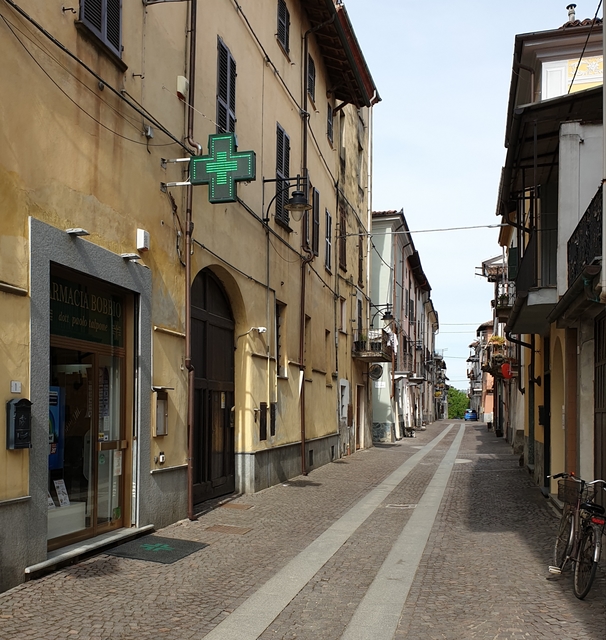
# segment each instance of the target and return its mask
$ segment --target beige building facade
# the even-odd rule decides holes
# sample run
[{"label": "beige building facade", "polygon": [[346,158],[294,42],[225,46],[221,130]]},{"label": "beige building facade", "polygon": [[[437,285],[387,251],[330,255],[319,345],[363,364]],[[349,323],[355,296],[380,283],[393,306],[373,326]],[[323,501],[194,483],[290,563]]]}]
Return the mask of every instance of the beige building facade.
[{"label": "beige building facade", "polygon": [[370,219],[371,106],[380,100],[344,7],[329,0],[259,2],[219,0],[210,12],[202,3],[82,0],[71,9],[28,0],[0,3],[3,105],[0,111],[0,349],[0,399],[8,408],[0,424],[0,502],[0,590],[61,559],[73,545],[94,545],[196,515],[196,505],[223,494],[261,490],[372,443],[367,362],[353,359],[352,317],[368,312],[368,242]]}]

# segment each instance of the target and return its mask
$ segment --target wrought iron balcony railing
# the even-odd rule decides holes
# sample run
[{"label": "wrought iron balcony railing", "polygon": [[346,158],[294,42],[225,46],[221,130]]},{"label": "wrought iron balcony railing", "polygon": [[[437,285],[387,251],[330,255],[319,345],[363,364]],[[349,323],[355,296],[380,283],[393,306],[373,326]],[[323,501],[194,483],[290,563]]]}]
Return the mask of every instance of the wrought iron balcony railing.
[{"label": "wrought iron balcony railing", "polygon": [[541,287],[552,287],[556,285],[557,236],[557,229],[547,229],[534,230],[525,248],[523,257],[519,265],[517,277],[515,281],[517,293],[528,293],[531,289]]},{"label": "wrought iron balcony railing", "polygon": [[491,304],[495,311],[498,319],[502,321],[506,321],[515,302],[516,296],[516,287],[514,282],[506,281],[497,284],[497,292],[496,299],[491,300]]},{"label": "wrought iron balcony railing", "polygon": [[602,188],[601,185],[568,241],[567,245],[568,263],[568,286],[570,287],[586,266],[592,263],[596,257],[601,256],[602,250]]}]

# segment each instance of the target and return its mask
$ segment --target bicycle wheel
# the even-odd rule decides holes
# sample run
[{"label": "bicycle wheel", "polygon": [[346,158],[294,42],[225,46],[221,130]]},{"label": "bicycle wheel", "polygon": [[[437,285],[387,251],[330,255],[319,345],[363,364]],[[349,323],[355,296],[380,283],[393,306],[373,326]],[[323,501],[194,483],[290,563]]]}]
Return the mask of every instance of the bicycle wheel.
[{"label": "bicycle wheel", "polygon": [[558,532],[554,547],[553,556],[553,561],[554,565],[562,570],[565,564],[572,545],[573,531],[573,512],[569,510],[563,514],[559,525]]},{"label": "bicycle wheel", "polygon": [[587,595],[591,588],[596,572],[599,558],[596,555],[596,547],[598,546],[600,533],[596,531],[595,527],[589,526],[585,526],[581,534],[578,556],[575,563],[574,578],[574,593],[577,598],[582,599]]}]

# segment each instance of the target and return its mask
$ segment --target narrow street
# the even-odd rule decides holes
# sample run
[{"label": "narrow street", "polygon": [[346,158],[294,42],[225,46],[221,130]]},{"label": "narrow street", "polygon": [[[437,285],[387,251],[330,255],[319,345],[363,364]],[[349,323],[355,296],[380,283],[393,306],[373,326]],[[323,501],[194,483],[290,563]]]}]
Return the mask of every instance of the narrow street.
[{"label": "narrow street", "polygon": [[266,491],[216,503],[195,522],[183,521],[154,534],[209,545],[171,564],[101,554],[0,594],[0,639],[184,640],[206,638],[210,640],[287,639],[310,640],[467,639],[498,640],[530,639],[603,640],[606,636],[606,579],[603,566],[591,591],[583,602],[574,598],[570,573],[552,579],[547,572],[557,523],[556,511],[533,484],[508,444],[477,422],[435,422],[417,436],[357,453]]}]

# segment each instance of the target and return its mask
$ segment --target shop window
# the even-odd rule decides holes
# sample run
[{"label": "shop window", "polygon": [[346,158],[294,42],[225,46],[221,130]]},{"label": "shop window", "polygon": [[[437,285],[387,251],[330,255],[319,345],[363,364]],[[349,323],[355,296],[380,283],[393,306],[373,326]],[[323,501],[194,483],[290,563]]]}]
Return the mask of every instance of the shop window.
[{"label": "shop window", "polygon": [[51,274],[50,306],[51,332],[49,406],[48,505],[48,528],[49,548],[54,548],[122,526],[126,501],[127,444],[125,395],[126,385],[126,310],[130,297],[102,282],[63,272]]}]

